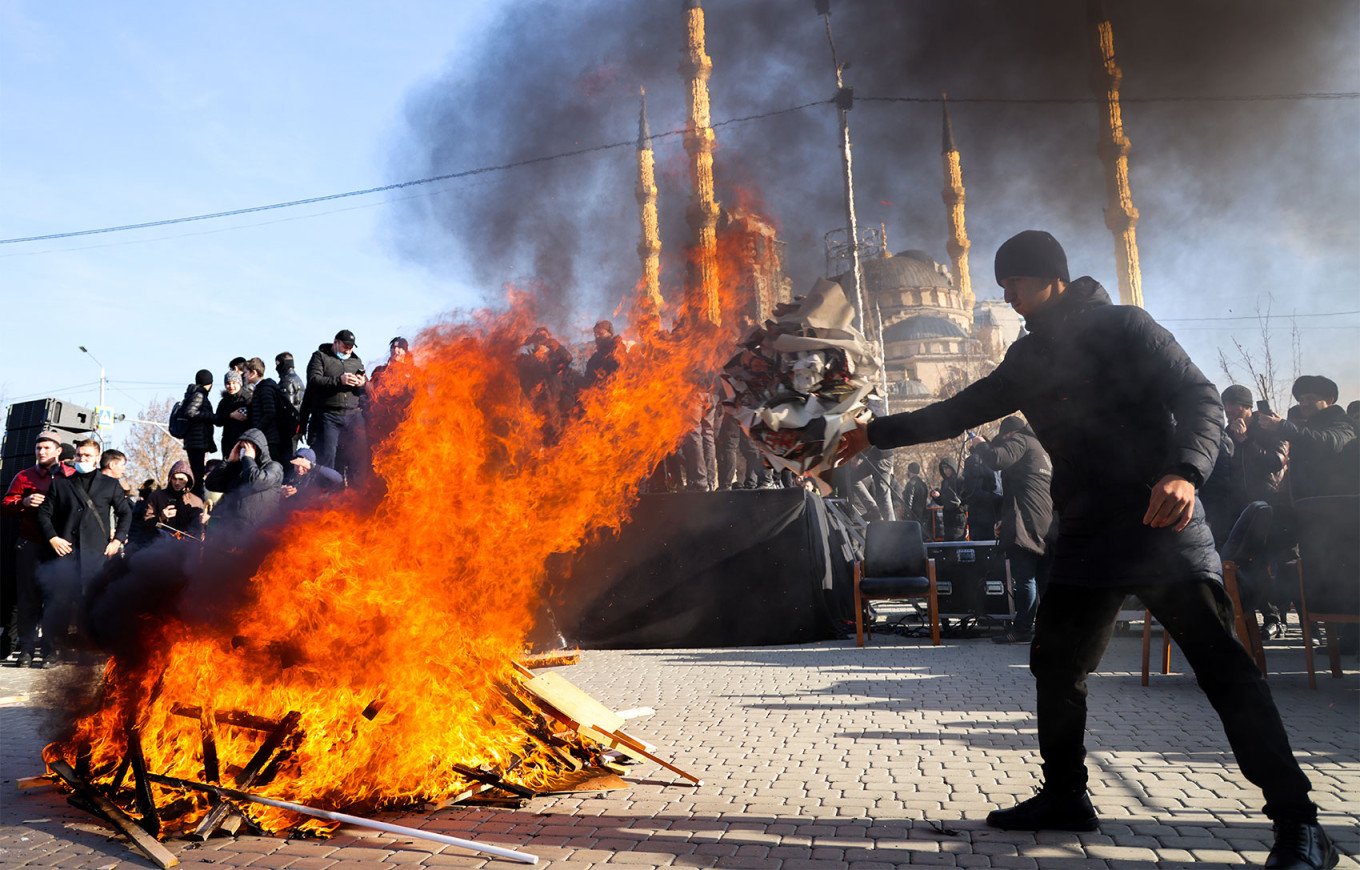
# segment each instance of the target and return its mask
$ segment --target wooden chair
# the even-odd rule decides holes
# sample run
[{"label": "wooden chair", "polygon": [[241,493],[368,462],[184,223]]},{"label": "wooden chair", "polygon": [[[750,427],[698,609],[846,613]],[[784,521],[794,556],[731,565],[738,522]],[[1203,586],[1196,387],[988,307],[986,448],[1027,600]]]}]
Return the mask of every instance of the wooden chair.
[{"label": "wooden chair", "polygon": [[[1249,651],[1264,675],[1267,671],[1263,645],[1254,609],[1246,609],[1242,602],[1239,580],[1244,569],[1253,567],[1258,571],[1263,571],[1267,544],[1273,519],[1273,510],[1267,502],[1259,501],[1248,504],[1235,523],[1222,549],[1224,584],[1233,606],[1236,631],[1239,640]],[[1142,686],[1149,685],[1152,615],[1145,608],[1142,659]],[[1162,674],[1170,673],[1171,637],[1163,627]]]},{"label": "wooden chair", "polygon": [[866,635],[871,634],[868,608],[870,600],[927,598],[927,618],[930,624],[933,644],[940,645],[940,627],[935,562],[927,556],[920,523],[912,521],[874,521],[867,525],[864,559],[854,564],[854,599],[857,645],[864,646]]},{"label": "wooden chair", "polygon": [[1297,603],[1303,636],[1310,688],[1317,689],[1311,624],[1315,622],[1322,623],[1326,634],[1329,659],[1333,678],[1342,678],[1341,655],[1336,629],[1337,624],[1360,624],[1360,557],[1357,552],[1357,538],[1360,534],[1360,495],[1339,495],[1299,499],[1294,504],[1296,530],[1300,555],[1295,564],[1299,581],[1299,597]]}]

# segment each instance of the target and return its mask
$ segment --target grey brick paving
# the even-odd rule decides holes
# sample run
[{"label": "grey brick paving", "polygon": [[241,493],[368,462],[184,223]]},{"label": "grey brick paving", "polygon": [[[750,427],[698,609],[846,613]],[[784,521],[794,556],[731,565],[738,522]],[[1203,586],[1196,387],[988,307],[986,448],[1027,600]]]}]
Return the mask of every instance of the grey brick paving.
[{"label": "grey brick paving", "polygon": [[[733,870],[879,870],[920,865],[942,867],[1137,870],[1144,868],[1260,866],[1271,841],[1270,825],[1258,812],[1263,799],[1233,765],[1215,715],[1173,651],[1173,673],[1139,685],[1139,637],[1116,637],[1100,674],[1091,680],[1090,752],[1093,797],[1104,821],[1096,834],[1020,833],[989,830],[982,821],[991,809],[1028,796],[1039,782],[1026,650],[977,640],[948,640],[939,648],[914,640],[879,637],[865,650],[843,641],[796,647],[676,651],[591,652],[563,674],[615,708],[651,706],[658,712],[629,726],[706,781],[702,788],[673,784],[664,769],[638,765],[630,791],[535,800],[522,811],[456,808],[430,814],[392,814],[393,822],[532,852],[555,870],[676,867]],[[13,780],[41,771],[40,751],[50,732],[56,685],[69,673],[0,668],[0,866],[92,870],[151,866],[102,825],[72,807],[55,789],[19,793]],[[1269,647],[1270,683],[1327,825],[1343,852],[1342,867],[1360,865],[1360,674],[1352,657],[1340,681],[1322,673],[1317,692],[1308,689],[1297,635]],[[449,846],[344,829],[329,841],[223,837],[203,844],[168,842],[184,866],[201,870],[250,867],[272,870],[358,870],[362,868],[471,868],[512,866]]]}]

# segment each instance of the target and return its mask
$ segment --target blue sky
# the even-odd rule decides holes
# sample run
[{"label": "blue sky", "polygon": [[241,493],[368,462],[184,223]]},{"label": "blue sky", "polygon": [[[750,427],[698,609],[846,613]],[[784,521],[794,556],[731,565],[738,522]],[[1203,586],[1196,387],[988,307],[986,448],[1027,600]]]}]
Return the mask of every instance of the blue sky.
[{"label": "blue sky", "polygon": [[[519,34],[501,18],[509,3],[365,2],[46,3],[0,0],[0,239],[86,229],[226,210],[388,184],[436,171],[458,171],[517,154],[499,125],[476,141],[451,142],[440,159],[423,159],[435,113],[497,97],[495,87],[541,87],[532,55],[513,55]],[[151,397],[178,397],[199,367],[221,375],[229,358],[289,351],[303,358],[342,327],[355,331],[363,358],[379,363],[389,338],[494,296],[500,281],[524,277],[532,252],[510,251],[503,262],[429,226],[450,206],[496,189],[499,177],[169,227],[0,247],[0,403],[50,395],[94,406],[99,367],[76,347],[84,344],[108,369],[110,406],[132,418]],[[1203,319],[1252,315],[1267,293],[1274,297],[1277,339],[1288,357],[1288,312],[1328,313],[1360,310],[1360,204],[1354,196],[1360,133],[1353,102],[1301,105],[1296,135],[1254,145],[1247,136],[1233,141],[1234,177],[1204,172],[1201,139],[1177,140],[1177,129],[1232,107],[1126,105],[1147,303],[1218,383],[1217,349],[1259,344],[1254,322]],[[1112,244],[1100,221],[1098,188],[1071,215],[1045,208],[1043,187],[1007,162],[981,157],[980,139],[1030,133],[998,126],[989,110],[960,107],[954,114],[969,195],[974,284],[981,296],[1000,295],[989,279],[992,250],[1010,233],[1031,225],[1051,227],[1067,242],[1074,275],[1089,272],[1114,289]],[[921,247],[942,258],[944,218],[939,202],[937,109],[923,108],[919,148],[887,125],[889,108],[864,103],[854,114],[857,168],[884,188],[859,191],[861,219],[887,223],[893,249]],[[714,120],[827,97],[824,34],[809,5],[803,42],[760,45],[762,30],[725,27],[709,41],[715,64]],[[630,139],[634,129],[636,83],[622,58],[635,39],[627,34],[559,46],[578,93],[613,102],[563,138],[566,147]],[[1356,27],[1339,27],[1334,38],[1284,57],[1294,68],[1286,81],[1264,60],[1209,84],[1225,92],[1360,91]],[[1304,370],[1329,374],[1342,383],[1342,401],[1360,396],[1360,315],[1300,319]],[[595,184],[613,178],[604,209],[634,227],[630,149],[558,166]],[[776,150],[789,130],[747,125],[720,131],[719,166],[759,176],[761,149]],[[1125,64],[1125,92],[1168,93],[1197,88],[1136,60],[1138,44],[1158,41],[1132,25],[1115,33],[1134,57]],[[676,45],[655,55],[653,128],[659,132],[681,123]],[[817,77],[811,87],[733,81],[736,50],[748,57],[767,51],[772,72],[805,64]],[[1093,178],[1093,137],[1083,134],[1052,160]],[[795,188],[768,198],[796,244]],[[1323,219],[1312,210],[1315,192],[1341,191],[1328,205],[1344,219]],[[835,208],[803,229],[805,242],[840,224]],[[805,114],[788,121],[822,136],[831,118]],[[661,206],[672,226],[683,207],[673,181]],[[838,186],[834,143],[826,143],[825,189]],[[616,245],[624,273],[635,265],[634,236]],[[855,50],[854,12],[842,21],[841,48]],[[657,145],[662,166],[678,165],[678,141]],[[901,92],[937,93],[943,81],[907,81]],[[714,27],[741,5],[707,3]],[[569,207],[555,199],[523,206],[541,213]],[[800,291],[816,277],[805,269],[792,275]],[[866,83],[873,71],[862,62],[849,73]],[[920,176],[891,170],[905,161],[919,167]],[[631,285],[630,274],[608,276],[613,287]],[[1084,93],[1084,69],[1068,77]]]},{"label": "blue sky", "polygon": [[[404,2],[397,16],[388,4],[270,3],[5,3],[0,6],[0,167],[0,237],[26,236],[169,218],[373,186],[385,181],[407,91],[440,71],[480,12],[477,4]],[[221,374],[235,355],[271,357],[285,348],[303,358],[342,327],[355,331],[364,358],[380,360],[392,335],[413,330],[442,310],[472,304],[466,289],[392,257],[380,228],[383,197],[373,196],[308,207],[144,231],[0,247],[0,281],[5,337],[0,379],[5,401],[50,395],[94,406],[98,397],[98,367],[76,347],[83,344],[105,365],[111,384],[109,404],[132,417],[151,396],[178,396],[199,367]]]}]

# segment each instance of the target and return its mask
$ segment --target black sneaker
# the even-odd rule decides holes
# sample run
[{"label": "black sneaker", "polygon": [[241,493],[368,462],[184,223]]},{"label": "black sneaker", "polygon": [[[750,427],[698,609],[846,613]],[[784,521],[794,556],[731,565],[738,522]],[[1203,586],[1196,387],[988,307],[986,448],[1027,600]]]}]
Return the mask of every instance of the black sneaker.
[{"label": "black sneaker", "polygon": [[1033,631],[1017,631],[1011,628],[1002,634],[991,637],[994,643],[1000,644],[1031,643],[1033,636]]},{"label": "black sneaker", "polygon": [[1320,825],[1315,822],[1277,822],[1274,826],[1275,842],[1263,867],[1278,870],[1318,870],[1335,867],[1339,861],[1338,852]]},{"label": "black sneaker", "polygon": [[1009,809],[992,811],[985,820],[989,826],[1005,830],[1037,831],[1042,830],[1056,830],[1086,832],[1097,831],[1099,822],[1086,790],[1061,792],[1053,789],[1043,789],[1033,797]]}]

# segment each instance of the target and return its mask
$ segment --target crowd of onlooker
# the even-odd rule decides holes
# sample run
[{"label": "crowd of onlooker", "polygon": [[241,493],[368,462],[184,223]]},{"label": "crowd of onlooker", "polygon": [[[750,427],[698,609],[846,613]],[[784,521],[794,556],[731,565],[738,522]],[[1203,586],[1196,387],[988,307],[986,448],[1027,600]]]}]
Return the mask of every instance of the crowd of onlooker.
[{"label": "crowd of onlooker", "polygon": [[332,341],[321,344],[308,360],[305,380],[297,373],[292,353],[277,354],[272,378],[259,357],[232,359],[215,396],[216,379],[209,369],[200,370],[172,410],[168,428],[182,443],[186,457],[167,468],[164,483],[148,478],[135,493],[125,487],[127,456],[87,438],[68,445],[60,431],[42,431],[34,444],[36,464],[17,473],[3,499],[4,513],[20,518],[16,562],[16,609],[7,627],[20,666],[55,663],[71,631],[81,626],[81,603],[109,561],[163,541],[179,541],[185,546],[233,546],[258,528],[349,487],[365,486],[370,474],[369,439],[391,430],[410,396],[413,361],[406,338],[392,338],[387,362],[369,373],[355,350],[355,334],[342,329]]},{"label": "crowd of onlooker", "polygon": [[[86,590],[112,558],[170,539],[195,548],[222,541],[225,547],[285,514],[371,481],[370,446],[395,430],[413,394],[414,361],[406,338],[391,339],[387,361],[368,373],[350,330],[342,330],[311,354],[302,377],[291,353],[278,353],[271,378],[262,359],[237,357],[220,380],[209,369],[200,370],[172,410],[168,428],[187,454],[168,469],[163,483],[148,478],[133,495],[124,480],[127,457],[88,438],[69,445],[57,431],[44,431],[34,444],[36,464],[19,472],[3,498],[4,514],[19,517],[16,613],[7,628],[20,665],[52,664],[60,655],[60,640],[79,624],[79,605]],[[916,519],[933,541],[996,540],[1009,561],[1018,615],[1002,641],[1028,641],[1056,521],[1049,489],[1052,463],[1023,419],[1011,416],[992,439],[968,432],[963,470],[948,456],[938,461],[936,484],[928,484],[914,461],[900,485],[894,476],[891,453],[869,449],[840,471],[837,487],[862,519]],[[1273,555],[1252,598],[1265,615],[1267,635],[1281,632],[1290,603],[1288,584],[1272,582],[1295,547],[1293,502],[1310,496],[1360,492],[1357,430],[1360,401],[1341,411],[1334,381],[1307,375],[1293,385],[1295,404],[1281,419],[1238,384],[1222,392],[1227,423],[1215,470],[1200,492],[1208,520],[1220,547],[1248,503],[1262,500],[1274,507]],[[730,414],[723,413],[717,392],[690,397],[694,424],[674,453],[642,484],[649,491],[765,488],[801,485],[789,472],[777,473]],[[528,335],[516,363],[520,386],[553,437],[577,407],[579,394],[616,373],[629,347],[606,320],[594,325],[594,347],[583,367],[545,326]]]}]

